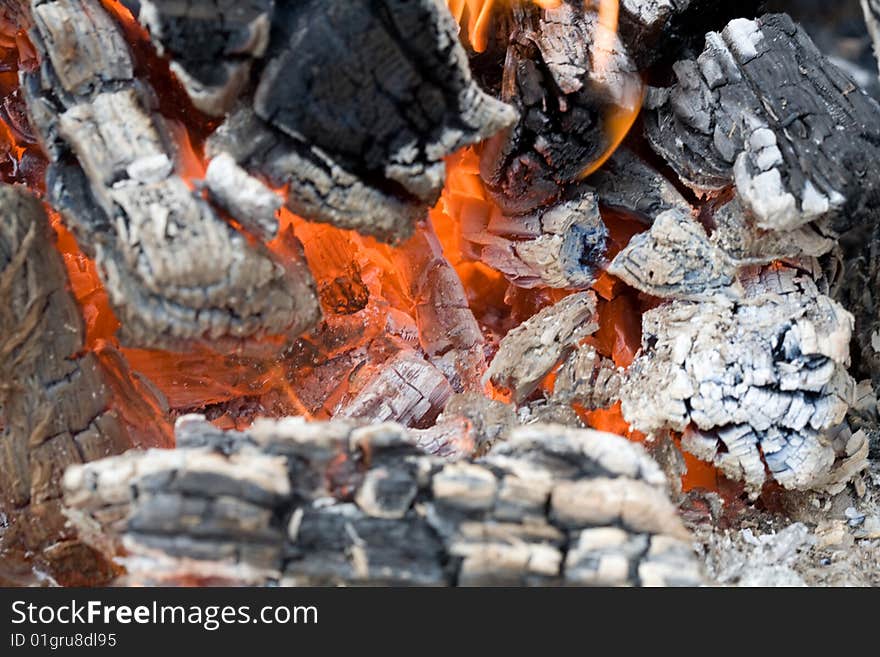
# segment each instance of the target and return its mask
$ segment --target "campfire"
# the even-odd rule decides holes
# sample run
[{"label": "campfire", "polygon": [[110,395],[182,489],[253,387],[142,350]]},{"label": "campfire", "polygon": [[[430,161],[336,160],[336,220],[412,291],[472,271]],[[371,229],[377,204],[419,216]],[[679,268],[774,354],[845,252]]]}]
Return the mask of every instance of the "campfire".
[{"label": "campfire", "polygon": [[880,469],[871,457],[877,446],[880,322],[875,298],[880,260],[880,125],[875,62],[865,61],[880,15],[872,1],[821,18],[809,2],[681,0],[285,0],[221,1],[9,0],[0,5],[0,515],[0,584],[143,584],[696,585],[710,583],[878,583],[880,565]]}]

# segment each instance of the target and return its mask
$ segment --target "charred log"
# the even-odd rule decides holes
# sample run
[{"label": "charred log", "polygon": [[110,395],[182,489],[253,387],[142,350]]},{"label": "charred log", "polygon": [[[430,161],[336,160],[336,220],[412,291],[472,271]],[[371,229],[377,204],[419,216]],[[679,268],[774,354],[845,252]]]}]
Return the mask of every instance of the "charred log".
[{"label": "charred log", "polygon": [[880,3],[876,0],[861,0],[861,6],[862,6],[868,31],[874,44],[874,53],[880,62]]},{"label": "charred log", "polygon": [[609,434],[544,425],[524,427],[481,461],[450,463],[424,455],[405,429],[393,424],[359,427],[347,423],[258,422],[246,433],[222,433],[202,421],[187,417],[178,424],[178,450],[138,452],[69,470],[65,478],[66,502],[74,523],[92,527],[95,544],[112,553],[124,546],[128,583],[168,583],[197,580],[295,585],[384,584],[437,585],[546,584],[698,584],[701,577],[684,529],[665,493],[665,478],[641,447]]},{"label": "charred log", "polygon": [[183,85],[195,107],[211,116],[221,116],[229,110],[238,96],[250,82],[253,62],[264,55],[269,42],[274,0],[151,0],[126,3],[137,8],[136,18],[149,32],[151,40],[158,53],[169,57],[171,70]]},{"label": "charred log", "polygon": [[516,26],[512,34],[505,63],[501,98],[519,110],[519,122],[486,143],[481,160],[481,175],[505,215],[525,214],[559,199],[568,184],[578,180],[609,151],[614,137],[606,121],[613,112],[636,114],[641,103],[642,83],[635,67],[617,37],[599,22],[595,11],[580,1],[570,0],[553,9],[518,7],[515,11]]},{"label": "charred log", "polygon": [[674,65],[677,85],[650,93],[645,128],[653,147],[672,165],[683,181],[701,193],[712,193],[735,183],[738,196],[754,216],[756,227],[766,230],[793,230],[812,222],[827,220],[838,233],[862,222],[871,222],[880,202],[877,188],[880,171],[880,107],[847,76],[824,58],[806,34],[786,15],[767,15],[755,21],[740,19],[731,21],[721,33],[709,33],[705,50],[696,60],[683,60]]},{"label": "charred log", "polygon": [[74,230],[80,243],[96,258],[110,299],[123,325],[124,339],[140,346],[179,348],[203,341],[225,348],[260,349],[249,339],[270,336],[295,337],[314,324],[320,313],[311,276],[294,243],[282,266],[265,247],[254,244],[228,224],[175,173],[175,157],[163,119],[154,112],[150,89],[134,78],[130,50],[117,25],[97,0],[35,0],[32,4],[35,27],[30,34],[44,61],[39,72],[25,74],[23,81],[31,120],[53,162],[46,179],[50,198]]},{"label": "charred log", "polygon": [[67,466],[117,454],[136,446],[169,446],[172,440],[170,427],[163,427],[161,401],[127,372],[109,347],[100,353],[84,350],[84,324],[75,300],[67,288],[67,276],[61,256],[51,246],[55,236],[39,200],[20,190],[3,184],[0,191],[0,324],[0,509],[5,520],[0,536],[0,551],[11,564],[17,551],[32,553],[36,563],[60,583],[93,584],[105,581],[113,573],[106,562],[77,539],[75,532],[66,527],[60,506],[60,479]]},{"label": "charred log", "polygon": [[701,49],[706,32],[720,27],[733,18],[754,16],[762,0],[744,0],[734,4],[712,0],[620,0],[620,29],[621,37],[640,69],[662,61],[668,61],[684,50],[694,48]]},{"label": "charred log", "polygon": [[687,214],[693,212],[693,208],[672,183],[643,159],[626,147],[619,147],[605,164],[589,178],[589,185],[594,188],[597,197],[602,206],[627,213],[649,224],[661,213],[670,210],[676,210]]}]

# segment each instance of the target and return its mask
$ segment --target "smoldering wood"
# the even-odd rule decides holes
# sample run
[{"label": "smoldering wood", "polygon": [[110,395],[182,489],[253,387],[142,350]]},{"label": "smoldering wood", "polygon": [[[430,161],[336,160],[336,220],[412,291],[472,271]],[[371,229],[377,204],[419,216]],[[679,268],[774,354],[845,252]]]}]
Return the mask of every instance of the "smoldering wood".
[{"label": "smoldering wood", "polygon": [[[615,35],[608,33],[597,39],[597,33],[608,29],[599,23],[594,10],[578,0],[568,0],[555,9],[540,9],[528,3],[514,8],[514,24],[505,60],[501,98],[518,109],[519,121],[484,144],[481,159],[481,175],[496,202],[507,215],[524,214],[558,199],[569,183],[579,180],[588,168],[608,150],[612,137],[605,120],[613,107],[632,114],[641,104],[642,81],[628,54]],[[610,43],[610,52],[594,52],[597,43]],[[593,64],[601,57],[605,63],[601,71]]]},{"label": "smoldering wood", "polygon": [[568,405],[575,404],[587,410],[609,408],[619,401],[620,391],[624,376],[624,368],[617,367],[613,361],[600,355],[591,345],[582,345],[573,351],[558,370],[555,380],[552,397],[554,403]]},{"label": "smoldering wood", "polygon": [[226,150],[247,169],[266,175],[277,185],[289,185],[289,207],[299,214],[395,242],[410,236],[416,222],[427,217],[427,209],[436,203],[445,180],[444,157],[458,149],[481,140],[510,125],[515,119],[514,110],[480,90],[471,77],[465,52],[458,42],[457,28],[445,6],[435,0],[332,3],[311,1],[276,3],[273,36],[252,98],[246,99],[211,146],[213,154]]},{"label": "smoldering wood", "polygon": [[855,382],[847,371],[853,317],[837,303],[819,292],[811,279],[793,269],[775,266],[764,269],[755,268],[741,274],[745,297],[736,301],[720,295],[704,301],[672,301],[644,314],[642,350],[628,370],[621,392],[623,417],[638,430],[647,433],[665,430],[686,431],[683,448],[716,465],[729,477],[742,480],[755,495],[769,476],[787,489],[841,490],[853,473],[866,466],[867,445],[863,434],[836,440],[853,397]]},{"label": "smoldering wood", "polygon": [[657,216],[650,230],[634,236],[629,243],[614,259],[608,267],[608,272],[641,291],[659,298],[696,299],[708,297],[720,293],[735,293],[737,266],[726,253],[711,243],[705,229],[689,214],[685,214],[678,210],[668,210]]},{"label": "smoldering wood", "polygon": [[368,380],[360,389],[350,393],[334,413],[334,418],[347,418],[378,421],[394,421],[409,426],[424,428],[431,426],[453,393],[449,382],[442,372],[414,350],[400,352],[374,369],[370,374],[360,373],[361,377],[369,376]]},{"label": "smoldering wood", "polygon": [[150,90],[143,81],[133,79],[131,54],[121,32],[97,0],[35,0],[32,5],[35,26],[30,35],[44,62],[38,73],[25,73],[23,81],[31,120],[53,162],[47,175],[49,197],[74,230],[80,243],[95,257],[111,302],[123,326],[122,338],[134,345],[181,349],[201,341],[230,349],[263,349],[254,339],[269,336],[295,337],[314,324],[320,315],[314,284],[298,245],[291,244],[283,265],[265,247],[252,243],[230,226],[175,173],[175,157],[163,119],[154,112]]},{"label": "smoldering wood", "polygon": [[431,225],[427,223],[419,227],[415,235],[393,252],[393,261],[408,289],[412,305],[412,313],[418,329],[418,341],[430,362],[443,373],[455,392],[480,390],[482,386],[481,380],[486,368],[484,349],[485,341],[480,327],[469,306],[467,293],[457,273],[445,256],[441,245]]},{"label": "smoldering wood", "polygon": [[692,206],[668,179],[642,158],[625,146],[620,146],[602,167],[588,178],[588,184],[594,189],[601,206],[627,213],[649,224],[663,211],[676,210],[686,213],[694,212]]},{"label": "smoldering wood", "polygon": [[501,340],[498,350],[487,371],[486,378],[495,385],[510,391],[515,403],[520,404],[533,392],[546,375],[568,355],[580,341],[598,330],[595,293],[581,292],[570,295],[553,305],[543,309],[513,329]]},{"label": "smoldering wood", "polygon": [[307,423],[294,419],[257,421],[249,431],[222,433],[199,419],[187,416],[177,427],[189,436],[172,452],[151,449],[68,470],[64,480],[68,513],[75,524],[89,526],[96,546],[114,555],[124,547],[125,583],[172,583],[195,578],[238,583],[292,585],[487,585],[492,584],[665,585],[701,583],[700,571],[683,526],[665,492],[665,477],[641,447],[614,435],[549,425],[521,427],[483,459],[452,463],[423,454],[406,428],[392,424],[361,426],[343,422]]},{"label": "smoldering wood", "polygon": [[791,230],[819,220],[831,220],[831,226],[838,233],[861,222],[871,221],[878,204],[880,107],[847,76],[823,57],[804,31],[786,15],[766,15],[755,21],[739,19],[730,22],[723,31],[707,34],[706,46],[699,58],[679,61],[674,67],[677,84],[649,94],[645,119],[647,136],[655,149],[671,164],[683,181],[700,193],[711,193],[735,184],[737,194],[754,216],[756,226],[766,230]]},{"label": "smoldering wood", "polygon": [[470,227],[462,236],[473,244],[481,261],[503,273],[510,282],[521,288],[547,287],[561,289],[587,289],[594,283],[601,267],[604,263],[608,231],[600,215],[595,195],[586,188],[578,188],[558,202],[525,215],[506,216],[495,212],[480,231]]},{"label": "smoldering wood", "polygon": [[[112,354],[105,350],[103,358],[85,348],[85,328],[77,303],[68,289],[67,274],[60,254],[51,246],[55,237],[41,203],[22,189],[2,184],[0,190],[0,330],[0,488],[0,510],[5,518],[0,538],[0,551],[10,556],[20,548],[34,555],[36,564],[61,583],[94,584],[106,581],[113,571],[101,557],[83,545],[66,525],[60,507],[60,478],[68,465],[116,454],[135,446],[170,445],[170,427],[163,427],[160,400],[150,397],[150,390],[129,379],[116,379],[105,363]],[[139,407],[151,404],[158,410],[148,426],[132,427],[126,418],[135,416]],[[117,407],[119,393],[125,394],[132,405],[126,412]]]},{"label": "smoldering wood", "polygon": [[170,69],[182,84],[194,106],[210,116],[223,116],[250,82],[254,60],[262,58],[269,44],[274,2],[270,0],[185,0],[138,0],[135,18],[148,30],[151,41],[158,53],[170,57]]}]

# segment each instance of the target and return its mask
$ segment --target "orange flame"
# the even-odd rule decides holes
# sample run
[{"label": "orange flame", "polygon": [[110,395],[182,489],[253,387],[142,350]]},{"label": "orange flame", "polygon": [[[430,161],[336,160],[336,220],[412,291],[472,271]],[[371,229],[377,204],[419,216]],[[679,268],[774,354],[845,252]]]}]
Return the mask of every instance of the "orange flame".
[{"label": "orange flame", "polygon": [[[471,47],[477,52],[484,52],[488,44],[488,32],[491,22],[493,11],[495,7],[495,0],[448,0],[448,4],[451,14],[460,25],[465,17],[465,10],[467,10],[467,33]],[[532,0],[533,3],[544,9],[553,9],[558,7],[562,4],[562,0]]]}]

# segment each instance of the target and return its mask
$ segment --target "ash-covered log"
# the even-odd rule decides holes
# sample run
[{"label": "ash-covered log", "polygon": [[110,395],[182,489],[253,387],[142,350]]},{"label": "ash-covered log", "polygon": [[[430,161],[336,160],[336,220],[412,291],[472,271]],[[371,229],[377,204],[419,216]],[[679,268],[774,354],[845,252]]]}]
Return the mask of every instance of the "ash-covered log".
[{"label": "ash-covered log", "polygon": [[[60,480],[66,466],[120,453],[132,447],[171,446],[171,428],[163,424],[164,406],[151,389],[130,374],[112,349],[106,346],[100,353],[85,350],[85,327],[76,302],[69,289],[62,256],[51,246],[55,237],[41,202],[22,189],[2,184],[0,188],[0,325],[0,514],[4,519],[0,539],[0,550],[10,570],[17,554],[30,554],[35,564],[60,584],[98,584],[112,575],[112,569],[99,555],[79,541],[62,514]],[[0,566],[0,581],[8,574],[8,568]]]},{"label": "ash-covered log", "polygon": [[735,292],[736,265],[724,252],[710,241],[703,227],[689,215],[677,210],[668,210],[657,216],[650,230],[633,237],[629,244],[617,255],[608,268],[608,272],[640,290],[658,298],[696,299],[730,291]]},{"label": "ash-covered log", "polygon": [[629,369],[621,392],[623,416],[643,433],[655,433],[668,429],[685,432],[682,447],[704,460],[712,462],[731,478],[743,480],[755,496],[769,476],[787,489],[839,491],[866,464],[868,445],[864,432],[851,433],[842,424],[854,396],[855,382],[847,371],[853,319],[839,304],[819,292],[811,278],[791,268],[774,266],[740,273],[745,296],[736,300],[720,294],[703,301],[672,301],[644,314],[642,350]]},{"label": "ash-covered log", "polygon": [[34,0],[31,4],[35,28],[29,33],[42,59],[40,70],[22,75],[30,119],[52,161],[47,176],[48,195],[54,206],[61,211],[87,253],[95,257],[111,302],[122,323],[123,340],[135,345],[181,349],[203,341],[226,349],[264,349],[255,339],[272,336],[295,337],[318,321],[320,311],[311,276],[297,244],[290,244],[282,264],[266,249],[235,230],[176,173],[176,156],[165,121],[155,112],[153,92],[143,80],[136,80],[131,52],[120,29],[98,0]]},{"label": "ash-covered log", "polygon": [[722,32],[707,35],[705,51],[696,59],[680,60],[674,67],[677,83],[669,88],[652,90],[647,98],[646,133],[654,148],[671,164],[682,179],[698,193],[711,194],[736,183],[736,193],[755,218],[756,227],[766,230],[794,230],[811,222],[828,221],[838,233],[862,222],[871,222],[880,204],[880,107],[845,74],[823,57],[804,31],[785,14],[767,15],[755,20],[733,19]]},{"label": "ash-covered log", "polygon": [[339,2],[303,1],[275,2],[273,35],[252,97],[245,98],[210,146],[211,153],[229,152],[244,168],[266,176],[277,186],[288,186],[288,206],[297,214],[397,242],[411,235],[416,221],[426,218],[428,208],[437,202],[445,179],[444,157],[462,147],[490,136],[515,121],[514,110],[481,91],[472,79],[464,50],[458,42],[457,28],[444,3],[437,0],[395,0]]},{"label": "ash-covered log", "polygon": [[293,419],[257,422],[246,433],[220,432],[199,418],[185,417],[178,422],[178,450],[138,452],[69,470],[64,478],[67,508],[75,524],[92,527],[94,544],[112,555],[123,548],[128,584],[178,583],[184,581],[295,585],[385,584],[430,585],[621,585],[698,585],[702,578],[685,529],[666,495],[664,475],[639,446],[609,434],[550,425],[523,426],[482,460],[452,463],[423,454],[405,428],[391,424],[360,426],[344,422],[307,423]]},{"label": "ash-covered log", "polygon": [[587,410],[592,410],[609,408],[619,401],[620,388],[624,377],[624,369],[616,366],[612,360],[601,356],[591,345],[582,345],[572,352],[559,369],[556,375],[551,402],[557,404],[575,404]]},{"label": "ash-covered log", "polygon": [[514,126],[491,139],[484,146],[481,159],[481,174],[494,199],[506,215],[524,214],[557,200],[565,191],[568,184],[581,178],[610,151],[617,136],[612,123],[622,116],[635,116],[642,102],[642,81],[627,52],[609,26],[600,22],[594,8],[579,0],[568,0],[553,8],[541,9],[531,3],[515,6],[513,12],[513,28],[505,60],[501,98],[519,110],[519,120]]}]

